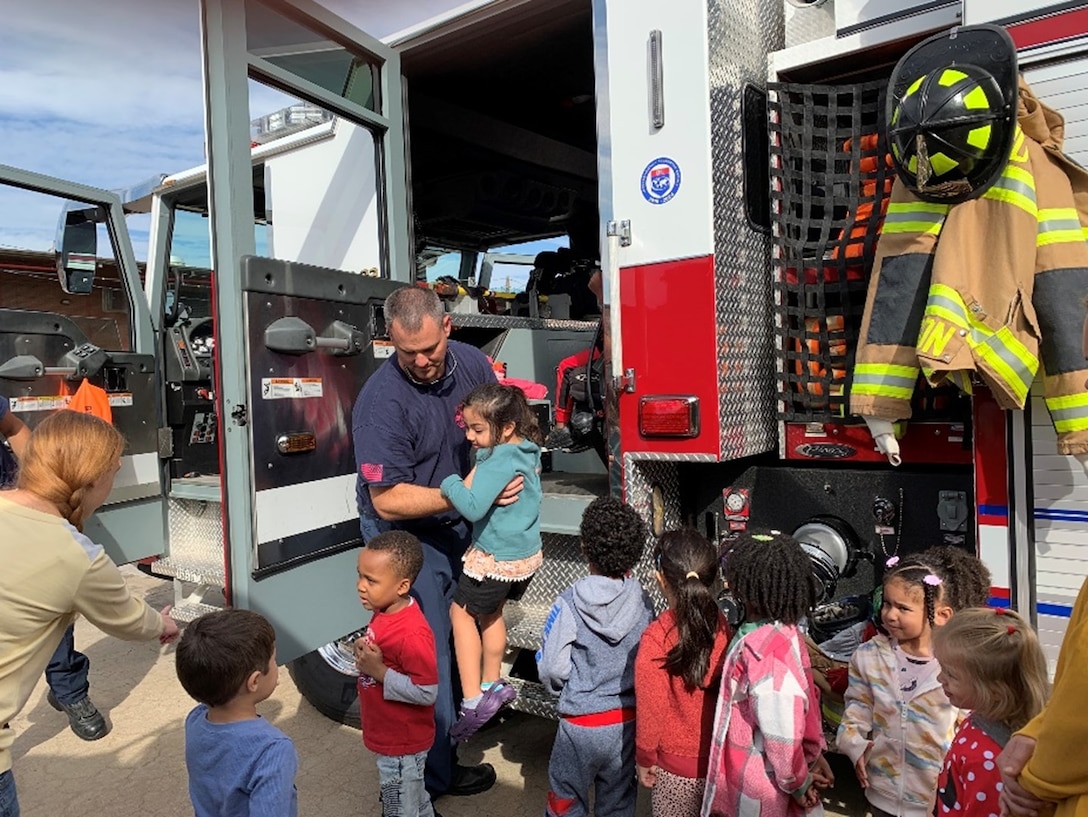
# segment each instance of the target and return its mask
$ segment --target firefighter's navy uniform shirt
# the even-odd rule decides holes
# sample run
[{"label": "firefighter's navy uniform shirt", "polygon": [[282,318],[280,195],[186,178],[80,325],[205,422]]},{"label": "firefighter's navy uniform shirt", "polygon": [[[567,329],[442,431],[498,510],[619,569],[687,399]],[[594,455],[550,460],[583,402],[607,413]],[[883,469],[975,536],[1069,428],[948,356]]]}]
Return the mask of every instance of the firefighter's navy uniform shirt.
[{"label": "firefighter's navy uniform shirt", "polygon": [[[466,439],[460,408],[465,396],[477,385],[495,381],[495,376],[487,357],[474,346],[449,340],[445,376],[432,384],[417,383],[398,366],[395,356],[389,358],[364,384],[353,409],[353,437],[357,471],[357,499],[360,515],[376,517],[369,493],[368,485],[389,486],[403,483],[436,488],[450,474],[466,475],[470,467],[470,445]],[[396,526],[418,530],[449,524],[459,518],[455,511],[405,522]]]}]

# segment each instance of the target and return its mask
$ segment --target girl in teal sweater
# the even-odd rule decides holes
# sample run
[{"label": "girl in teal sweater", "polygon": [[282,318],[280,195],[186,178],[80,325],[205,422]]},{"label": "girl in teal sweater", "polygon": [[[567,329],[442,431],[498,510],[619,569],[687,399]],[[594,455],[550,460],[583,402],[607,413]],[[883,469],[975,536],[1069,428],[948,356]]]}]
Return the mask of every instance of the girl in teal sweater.
[{"label": "girl in teal sweater", "polygon": [[[542,561],[539,516],[541,500],[540,464],[542,436],[535,418],[520,388],[492,383],[476,387],[466,397],[461,411],[466,437],[476,451],[476,465],[465,479],[453,474],[441,482],[441,491],[459,513],[473,525],[473,543],[463,557],[463,571],[454,595],[450,613],[456,658],[464,696],[460,714],[449,734],[457,741],[468,738],[516,696],[516,690],[500,676],[501,662],[506,649],[506,629],[502,613],[506,599],[519,599]],[[519,475],[525,480],[517,502],[503,507],[492,504],[509,482]]]}]

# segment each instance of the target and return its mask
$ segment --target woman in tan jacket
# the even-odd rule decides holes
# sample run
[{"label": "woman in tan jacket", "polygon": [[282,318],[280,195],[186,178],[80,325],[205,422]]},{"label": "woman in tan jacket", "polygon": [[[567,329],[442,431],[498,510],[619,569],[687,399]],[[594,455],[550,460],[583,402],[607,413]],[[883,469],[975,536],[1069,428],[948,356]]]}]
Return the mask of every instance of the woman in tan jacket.
[{"label": "woman in tan jacket", "polygon": [[61,411],[43,421],[31,434],[22,459],[16,490],[0,492],[0,643],[0,817],[18,817],[19,810],[11,768],[14,732],[7,723],[23,708],[68,625],[80,614],[110,635],[129,640],[159,639],[166,644],[178,635],[178,627],[166,612],[158,613],[130,594],[118,569],[101,548],[82,533],[83,522],[107,499],[119,467],[125,439],[113,426],[93,416],[72,411]]}]

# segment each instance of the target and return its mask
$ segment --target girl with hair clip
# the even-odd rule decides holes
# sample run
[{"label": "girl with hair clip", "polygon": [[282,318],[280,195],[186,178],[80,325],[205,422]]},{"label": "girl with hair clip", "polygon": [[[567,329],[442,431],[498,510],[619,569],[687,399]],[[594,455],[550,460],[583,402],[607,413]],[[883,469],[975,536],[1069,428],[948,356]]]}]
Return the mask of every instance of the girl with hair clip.
[{"label": "girl with hair clip", "polygon": [[1012,734],[1023,727],[1043,709],[1049,690],[1046,661],[1034,630],[1015,612],[1003,609],[975,608],[959,612],[934,634],[934,651],[941,668],[938,678],[951,705],[971,712],[956,734],[945,758],[938,782],[936,816],[955,814],[959,817],[988,817],[999,813],[999,799],[1003,786],[996,760]]},{"label": "girl with hair clip", "polygon": [[653,817],[699,817],[706,781],[710,738],[729,629],[711,591],[718,572],[717,548],[692,527],[665,533],[657,542],[655,577],[669,608],[647,627],[641,639],[635,665],[636,719],[636,769],[641,784],[652,789],[651,804]]},{"label": "girl with hair clip", "polygon": [[[467,394],[460,410],[466,436],[476,453],[476,465],[464,480],[455,474],[441,481],[441,493],[472,526],[473,543],[463,555],[463,569],[449,609],[456,657],[464,698],[459,716],[449,733],[454,740],[466,740],[516,696],[516,689],[499,675],[508,637],[502,613],[506,601],[520,599],[542,562],[539,514],[542,496],[540,479],[542,434],[522,390],[514,386],[491,383],[477,386]],[[517,502],[504,506],[492,505],[508,484],[519,474],[525,481]]]},{"label": "girl with hair clip", "polygon": [[815,604],[815,584],[810,563],[797,540],[774,530],[767,534],[743,534],[724,557],[724,575],[728,588],[744,611],[745,620],[733,636],[726,655],[712,733],[706,787],[700,817],[797,817],[805,813],[822,814],[819,790],[833,784],[832,774],[822,753],[824,746],[819,702],[811,680],[811,665],[798,625]]},{"label": "girl with hair clip", "polygon": [[884,631],[859,647],[851,658],[843,719],[838,730],[837,747],[852,760],[874,817],[920,817],[931,814],[938,773],[960,715],[945,694],[938,679],[940,667],[932,652],[933,632],[953,617],[951,598],[958,597],[944,576],[919,556],[889,558],[883,580],[881,618]]}]

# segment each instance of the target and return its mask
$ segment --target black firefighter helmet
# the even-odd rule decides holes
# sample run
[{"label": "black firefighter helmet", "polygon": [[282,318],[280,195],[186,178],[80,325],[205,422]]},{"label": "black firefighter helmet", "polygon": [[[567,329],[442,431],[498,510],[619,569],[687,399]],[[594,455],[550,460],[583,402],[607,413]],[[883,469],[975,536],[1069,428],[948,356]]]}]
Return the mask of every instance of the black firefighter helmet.
[{"label": "black firefighter helmet", "polygon": [[1016,48],[1005,29],[991,24],[956,28],[930,38],[911,49],[898,63],[891,78],[887,100],[888,136],[898,177],[922,200],[946,204],[956,204],[981,195],[998,179],[1008,160],[1015,139],[1018,96]]}]

